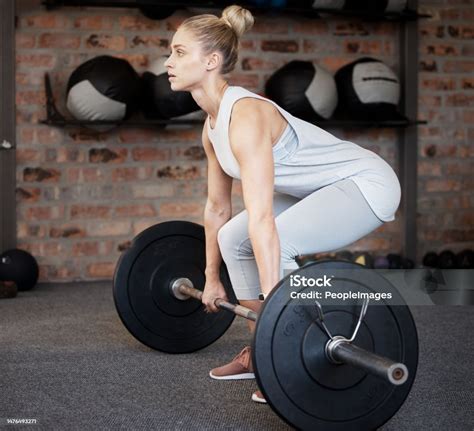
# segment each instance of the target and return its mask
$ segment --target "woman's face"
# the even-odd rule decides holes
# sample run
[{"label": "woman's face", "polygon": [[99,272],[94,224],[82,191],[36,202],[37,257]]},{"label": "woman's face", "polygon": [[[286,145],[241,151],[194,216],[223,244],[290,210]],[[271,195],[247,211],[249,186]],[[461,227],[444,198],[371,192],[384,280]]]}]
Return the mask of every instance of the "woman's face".
[{"label": "woman's face", "polygon": [[192,33],[183,29],[178,29],[174,35],[171,44],[171,55],[165,62],[165,66],[168,71],[169,79],[172,91],[191,91],[199,83],[204,79],[207,69],[207,60],[202,51],[200,44],[196,40]]}]

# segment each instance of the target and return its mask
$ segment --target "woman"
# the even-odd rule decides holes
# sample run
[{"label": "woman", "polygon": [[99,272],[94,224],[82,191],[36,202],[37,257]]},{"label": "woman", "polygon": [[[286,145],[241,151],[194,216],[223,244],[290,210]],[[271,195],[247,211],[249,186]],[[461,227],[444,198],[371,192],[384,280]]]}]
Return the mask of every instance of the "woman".
[{"label": "woman", "polygon": [[[208,115],[203,128],[202,141],[208,161],[208,196],[204,214],[206,241],[206,281],[202,301],[209,313],[219,311],[213,303],[216,298],[227,298],[219,276],[221,259],[225,261],[235,293],[241,304],[258,312],[261,306],[259,295],[264,298],[283,276],[283,271],[297,269],[295,257],[299,255],[334,250],[354,242],[392,219],[400,201],[400,184],[392,168],[376,154],[353,143],[342,140],[311,124],[294,117],[274,103],[241,87],[229,86],[225,76],[234,69],[238,56],[239,37],[252,27],[254,20],[250,12],[238,6],[228,6],[220,18],[208,14],[191,17],[183,22],[173,37],[170,56],[165,64],[173,91],[189,91],[197,103]],[[229,364],[212,370],[209,375],[216,379],[242,379],[254,377],[250,356],[250,347],[246,346]],[[245,210],[231,219],[231,187],[234,178],[241,180]],[[252,396],[253,401],[266,402],[258,390]],[[252,332],[255,324],[249,321],[249,327]]]}]

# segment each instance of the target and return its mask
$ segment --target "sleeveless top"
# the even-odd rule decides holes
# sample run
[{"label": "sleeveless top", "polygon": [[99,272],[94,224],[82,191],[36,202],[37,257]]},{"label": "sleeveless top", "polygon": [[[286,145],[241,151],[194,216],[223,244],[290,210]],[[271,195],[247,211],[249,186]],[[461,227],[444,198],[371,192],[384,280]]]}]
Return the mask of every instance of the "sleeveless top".
[{"label": "sleeveless top", "polygon": [[241,98],[251,97],[267,101],[275,106],[288,123],[288,126],[273,148],[274,168],[274,191],[302,198],[324,187],[346,178],[354,181],[377,217],[384,222],[395,220],[394,215],[400,203],[401,191],[399,180],[390,165],[378,155],[354,143],[342,140],[314,125],[292,115],[272,101],[238,86],[229,86],[223,95],[213,130],[208,120],[207,132],[217,158],[224,172],[233,178],[241,180],[239,165],[232,152],[229,137],[229,124],[234,103]]}]

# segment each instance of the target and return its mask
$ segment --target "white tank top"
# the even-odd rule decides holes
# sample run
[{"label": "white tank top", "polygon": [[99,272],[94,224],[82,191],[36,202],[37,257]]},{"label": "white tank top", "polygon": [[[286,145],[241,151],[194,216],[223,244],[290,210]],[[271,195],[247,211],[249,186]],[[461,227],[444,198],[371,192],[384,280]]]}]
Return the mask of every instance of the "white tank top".
[{"label": "white tank top", "polygon": [[285,139],[288,135],[286,130],[273,148],[274,166],[274,187],[275,191],[302,198],[321,188],[343,179],[349,178],[354,181],[376,215],[383,221],[391,221],[395,219],[394,215],[400,203],[401,191],[399,180],[390,165],[375,153],[349,141],[343,141],[319,127],[295,117],[272,101],[238,86],[229,86],[224,93],[213,130],[208,121],[207,133],[223,171],[235,179],[241,179],[240,167],[231,150],[229,135],[229,125],[233,105],[239,99],[249,97],[265,100],[273,104],[287,121],[296,134],[297,139]]}]

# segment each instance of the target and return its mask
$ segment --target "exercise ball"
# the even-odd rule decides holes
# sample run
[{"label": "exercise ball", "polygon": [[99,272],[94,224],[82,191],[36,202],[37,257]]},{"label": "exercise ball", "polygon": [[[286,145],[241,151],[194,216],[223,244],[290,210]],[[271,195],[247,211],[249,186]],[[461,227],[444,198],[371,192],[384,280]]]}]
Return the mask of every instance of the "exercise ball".
[{"label": "exercise ball", "polygon": [[136,109],[138,105],[140,92],[140,81],[139,76],[133,68],[126,60],[105,55],[93,58],[80,65],[70,76],[67,86],[67,109],[77,120],[96,121],[101,120],[120,121],[129,117]]},{"label": "exercise ball", "polygon": [[153,119],[169,119],[177,117],[182,117],[201,109],[196,103],[189,92],[181,91],[173,91],[169,82],[167,70],[164,65],[167,57],[163,56],[152,63],[148,70],[143,73],[141,77],[142,85],[141,110],[146,118]]},{"label": "exercise ball", "polygon": [[345,10],[367,12],[399,12],[405,9],[407,4],[407,0],[314,0],[312,6],[313,8],[317,9],[340,10]]},{"label": "exercise ball", "polygon": [[331,117],[338,103],[338,96],[335,82],[332,74],[314,62],[306,61],[294,60],[283,66],[270,76],[265,86],[265,92],[266,96],[277,103],[281,107],[295,116],[309,122],[315,122],[326,119]]},{"label": "exercise ball", "polygon": [[0,280],[5,281],[13,281],[17,286],[19,291],[24,291],[32,289],[36,285],[39,274],[39,268],[36,259],[31,254],[24,250],[18,249],[10,249],[0,255]]},{"label": "exercise ball", "polygon": [[381,61],[369,57],[365,57],[348,64],[344,66],[336,72],[335,77],[339,99],[339,104],[337,110],[339,116],[362,120],[389,120],[400,119],[401,117],[397,110],[400,97],[400,85],[399,80],[395,73],[385,64]]}]

